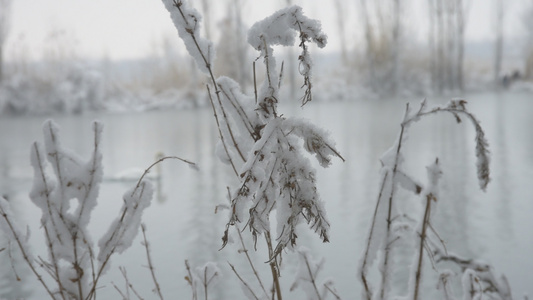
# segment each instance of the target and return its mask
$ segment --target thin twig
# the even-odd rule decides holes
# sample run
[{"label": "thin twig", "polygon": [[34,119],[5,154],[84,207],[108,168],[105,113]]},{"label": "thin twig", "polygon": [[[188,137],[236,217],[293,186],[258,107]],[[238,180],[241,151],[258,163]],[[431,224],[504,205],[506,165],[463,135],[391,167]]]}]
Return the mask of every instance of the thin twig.
[{"label": "thin twig", "polygon": [[[277,264],[277,260],[275,257],[274,259],[270,261],[269,265],[270,265],[274,288],[277,296],[277,300],[282,300],[282,296],[279,278],[279,267]],[[273,251],[272,244],[270,236],[270,232],[266,231],[265,234],[265,239],[267,244],[269,255],[269,257],[273,257]]]},{"label": "thin twig", "polygon": [[258,273],[252,261],[244,242],[241,232],[240,227],[239,229],[237,222],[235,225],[236,228],[235,228],[238,234],[242,247],[242,251],[245,255],[250,266],[258,282],[266,297],[268,297],[268,294]]},{"label": "thin twig", "polygon": [[[119,269],[121,272],[125,280],[126,287],[132,290],[133,292],[139,300],[144,300],[136,290],[132,284],[130,282],[127,275],[126,269],[123,267],[119,267]],[[129,298],[129,294],[128,292],[128,296]]]},{"label": "thin twig", "polygon": [[426,195],[426,206],[423,218],[422,229],[420,236],[419,246],[417,267],[415,275],[415,282],[413,300],[419,300],[419,290],[421,279],[423,259],[424,245],[425,245],[426,235],[427,230],[431,214],[431,201],[436,200],[432,193],[431,194]]},{"label": "thin twig", "polygon": [[38,280],[45,289],[51,298],[52,299],[57,299],[48,286],[44,281],[41,275],[38,273],[30,259],[28,254],[21,241],[10,219],[5,211],[0,206],[0,214],[5,220],[16,241],[25,261]]},{"label": "thin twig", "polygon": [[189,276],[185,277],[186,281],[188,282],[191,287],[192,293],[192,300],[196,300],[198,299],[195,281],[193,276],[189,265],[188,260],[185,260],[185,264],[188,275]]},{"label": "thin twig", "polygon": [[389,172],[386,172],[382,181],[380,190],[374,211],[369,235],[367,241],[363,261],[362,266],[360,270],[360,274],[361,278],[365,291],[366,299],[371,300],[372,298],[372,292],[369,285],[366,275],[369,253],[370,255],[370,249],[372,241],[375,237],[374,236],[374,231],[376,227],[377,220],[377,216],[382,196],[388,176],[389,176]]},{"label": "thin twig", "polygon": [[175,159],[183,162],[189,164],[189,166],[194,167],[192,168],[197,168],[197,165],[194,163],[185,159],[175,156],[166,156],[159,159],[153,163],[144,171],[142,175],[139,179],[134,190],[132,191],[131,196],[133,196],[139,187],[142,181],[146,174],[150,173],[151,168],[165,160],[170,159]]},{"label": "thin twig", "polygon": [[148,267],[151,273],[152,278],[155,286],[155,289],[156,293],[161,300],[164,300],[163,296],[161,292],[160,286],[157,280],[151,257],[150,252],[149,244],[146,237],[146,229],[144,224],[141,224],[141,228],[143,236],[143,244],[146,250],[146,253],[147,257]]},{"label": "thin twig", "polygon": [[241,282],[247,289],[252,295],[255,298],[253,299],[259,300],[259,299],[255,294],[251,288],[248,284],[238,273],[235,268],[232,264],[228,262],[228,263],[232,269],[235,274]]},{"label": "thin twig", "polygon": [[306,263],[307,270],[309,274],[311,283],[312,283],[314,290],[317,296],[318,300],[322,300],[322,298],[316,284],[316,280],[315,276],[316,276],[311,269],[308,259],[308,258],[305,254],[301,253],[299,254],[303,255],[305,263]]},{"label": "thin twig", "polygon": [[220,139],[231,166],[236,176],[238,177],[238,173],[235,165],[232,159],[229,151],[223,134],[222,135],[221,127],[218,115],[215,108],[213,99],[212,98],[210,89],[208,85],[206,85],[207,91],[208,89],[208,94],[213,111],[214,112],[214,116],[216,121]]}]

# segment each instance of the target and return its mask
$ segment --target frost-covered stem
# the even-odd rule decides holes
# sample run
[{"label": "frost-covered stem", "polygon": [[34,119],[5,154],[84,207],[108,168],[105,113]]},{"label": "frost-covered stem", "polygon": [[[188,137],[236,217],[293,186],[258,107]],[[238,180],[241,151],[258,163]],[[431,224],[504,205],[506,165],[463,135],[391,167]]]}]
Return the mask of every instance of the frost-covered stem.
[{"label": "frost-covered stem", "polygon": [[153,266],[152,260],[151,258],[149,244],[146,237],[146,232],[145,234],[146,229],[144,224],[141,224],[141,228],[143,236],[144,243],[143,244],[145,248],[147,257],[148,267],[150,271],[155,287],[155,289],[156,293],[161,300],[164,300],[163,296],[161,292],[160,286],[157,280],[157,278],[155,274],[155,269]]},{"label": "frost-covered stem", "polygon": [[[210,79],[215,90],[215,94],[221,109],[224,119],[228,119],[226,115],[225,110],[222,104],[220,97],[220,90],[219,90],[212,70],[211,65],[202,49],[198,43],[197,39],[192,30],[186,29],[187,32],[191,37],[194,42],[195,46],[200,54],[202,59],[205,64],[205,66],[208,71]],[[227,124],[227,128],[229,132],[233,142],[235,148],[238,152],[243,161],[247,161],[238,146],[229,123],[225,123]],[[182,7],[182,0],[173,0],[175,6],[179,11],[182,18],[188,27],[190,26],[188,20],[185,16]]]},{"label": "frost-covered stem", "polygon": [[462,121],[459,115],[465,115],[472,123],[476,132],[475,140],[476,144],[475,153],[477,160],[476,165],[479,184],[481,190],[486,191],[487,186],[490,181],[490,169],[489,164],[490,160],[489,155],[490,153],[488,149],[489,145],[485,138],[485,134],[478,120],[473,114],[466,110],[467,101],[460,99],[458,100],[453,100],[445,107],[437,107],[425,112],[425,100],[421,105],[419,111],[413,116],[403,122],[402,125],[407,125],[416,122],[422,117],[423,117],[440,112],[447,112],[453,115],[458,123]]},{"label": "frost-covered stem", "polygon": [[371,242],[374,237],[374,230],[376,227],[378,208],[379,208],[380,202],[385,186],[385,184],[389,175],[389,172],[386,172],[382,181],[380,190],[378,198],[372,219],[372,223],[369,235],[367,241],[366,247],[360,274],[364,289],[365,289],[366,299],[371,300],[372,298],[372,292],[368,282],[366,276],[367,267],[369,254],[370,252]]},{"label": "frost-covered stem", "polygon": [[98,167],[98,160],[97,158],[99,154],[99,146],[101,127],[102,125],[95,121],[93,125],[94,137],[94,146],[92,160],[92,167],[90,171],[90,180],[88,186],[85,187],[85,199],[79,201],[81,207],[79,211],[78,218],[78,227],[80,227],[80,221],[82,220],[82,216],[84,215],[87,201],[85,201],[89,196],[90,192],[92,191],[95,179],[94,175]]},{"label": "frost-covered stem", "polygon": [[[254,299],[259,300],[259,299],[255,294],[251,288],[248,284],[238,273],[235,268],[232,264],[228,262],[228,263],[232,269],[232,270],[236,275],[241,282],[251,294],[252,295]],[[266,295],[267,297],[268,299],[268,295]]]},{"label": "frost-covered stem", "polygon": [[137,182],[135,189],[134,188],[130,196],[133,196],[142,183],[145,176],[147,174],[150,172],[151,168],[155,166],[165,160],[170,159],[175,159],[183,162],[186,163],[193,168],[197,168],[197,165],[194,163],[185,159],[175,156],[166,156],[159,159],[150,165],[143,173]]},{"label": "frost-covered stem", "polygon": [[231,166],[236,176],[238,177],[238,173],[234,163],[231,157],[224,137],[222,133],[219,118],[215,108],[214,104],[209,87],[210,86],[206,85],[207,88],[210,101],[213,110],[214,116],[216,121],[220,139]]},{"label": "frost-covered stem", "polygon": [[[103,261],[99,270],[97,273],[95,280],[93,280],[92,287],[89,293],[85,299],[86,300],[90,299],[94,299],[97,297],[95,296],[97,284],[106,267],[110,260],[111,256],[115,253],[116,249],[116,244],[107,254]],[[117,224],[117,225],[109,239],[107,240],[106,244],[110,243],[122,228],[124,219],[128,210],[127,207],[125,207],[120,218],[121,222]],[[141,186],[144,186],[144,182],[143,185]]]},{"label": "frost-covered stem", "polygon": [[[239,155],[243,162],[247,161],[241,150],[237,142],[233,133],[233,129],[231,127],[229,122],[228,121],[228,117],[225,110],[224,106],[222,104],[220,97],[220,90],[216,89],[215,93],[216,93],[218,104],[222,113],[224,120],[226,120],[226,126],[230,136],[233,146],[237,151]],[[216,83],[212,83],[215,85],[216,87]]]},{"label": "frost-covered stem", "polygon": [[[216,270],[213,274],[209,279],[208,274],[209,267],[207,265],[204,267],[202,279],[201,278],[204,289],[204,299],[207,300],[208,300],[208,289],[209,285],[214,278],[218,276],[218,272]],[[189,269],[187,261],[186,262],[188,270],[189,272]]]},{"label": "frost-covered stem", "polygon": [[66,299],[65,295],[64,294],[64,289],[62,283],[59,279],[59,268],[55,254],[55,252],[53,249],[53,244],[49,233],[48,226],[47,226],[43,224],[43,228],[44,228],[47,246],[52,259],[52,264],[53,268],[54,276],[57,280],[59,291],[62,298],[62,299]]},{"label": "frost-covered stem", "polygon": [[[59,185],[61,193],[61,199],[64,199],[63,178],[61,174],[61,170],[59,154],[56,147],[56,151],[53,153],[48,153],[48,155],[55,159],[54,160],[54,161],[57,174],[57,178],[59,182]],[[55,149],[56,142],[57,144],[56,139],[54,131],[52,127],[52,123],[53,122],[49,121],[47,122],[50,135],[50,136]],[[59,212],[63,212],[64,211],[62,205],[63,205],[63,201],[61,201],[61,206]],[[53,215],[50,215],[50,218],[53,219]],[[40,165],[41,170],[42,172],[42,165]],[[43,176],[44,178],[44,173]]]},{"label": "frost-covered stem", "polygon": [[72,238],[73,250],[74,257],[73,268],[75,269],[77,277],[73,279],[69,279],[77,282],[79,297],[80,300],[83,299],[83,293],[82,282],[83,270],[80,265],[79,261],[77,245],[77,234],[76,232],[71,236]]},{"label": "frost-covered stem", "polygon": [[241,250],[243,251],[252,270],[262,290],[267,298],[269,297],[269,296],[257,271],[248,253],[248,250],[245,245],[240,229],[237,224],[235,224],[236,228],[235,228],[237,232],[243,249]]},{"label": "frost-covered stem", "polygon": [[[192,30],[186,29],[187,31],[190,35],[197,49],[200,54],[205,65],[209,73],[211,79],[215,88],[216,89],[216,85],[215,78],[212,71],[210,63],[206,57],[206,54],[204,54]],[[174,4],[174,5],[179,11],[183,19],[187,26],[188,27],[190,27],[188,20],[185,16],[183,11],[181,7],[183,5],[181,0],[173,0]],[[216,93],[218,94],[218,90],[216,90]]]},{"label": "frost-covered stem", "polygon": [[272,260],[269,263],[273,279],[273,283],[277,298],[277,300],[282,300],[282,296],[280,284],[279,279],[279,268],[277,264],[277,259],[274,255],[271,238],[269,230],[265,232],[265,237],[268,249],[270,259]]},{"label": "frost-covered stem", "polygon": [[[91,245],[88,246],[89,256],[90,254],[91,271],[92,281],[94,282],[96,278],[95,268],[94,261],[94,253]],[[95,293],[94,298],[96,298],[96,294]]]},{"label": "frost-covered stem", "polygon": [[[8,240],[7,243],[8,243],[7,248],[7,251],[10,262],[11,269],[17,281],[21,281],[21,279],[17,271],[15,265],[15,261],[12,252],[11,240]],[[2,248],[1,250],[0,248],[0,252],[4,251],[6,248]]]},{"label": "frost-covered stem", "polygon": [[269,57],[270,59],[270,54],[269,50],[271,50],[271,48],[267,45],[266,41],[263,36],[262,39],[264,47],[263,49],[264,51],[263,55],[266,69],[266,72],[269,88],[273,93],[275,91],[274,87],[272,83],[271,75],[270,64]]},{"label": "frost-covered stem", "polygon": [[256,68],[255,64],[256,62],[254,60],[253,65],[253,76],[254,90],[255,100],[255,104],[257,104],[258,100],[257,84],[256,73]]},{"label": "frost-covered stem", "polygon": [[419,300],[419,289],[421,278],[422,269],[423,261],[423,256],[424,246],[426,242],[426,235],[427,229],[430,223],[431,207],[431,201],[437,201],[433,194],[429,193],[426,197],[426,206],[423,219],[422,228],[420,235],[419,246],[417,267],[415,275],[415,284],[414,291],[413,300]]},{"label": "frost-covered stem", "polygon": [[312,95],[311,88],[312,90],[312,85],[308,68],[307,63],[305,60],[308,56],[308,52],[306,43],[307,36],[302,30],[302,25],[300,21],[294,16],[296,20],[296,24],[298,25],[300,33],[299,38],[300,36],[300,42],[299,46],[302,48],[302,52],[299,57],[300,65],[304,65],[303,67],[304,71],[300,71],[300,74],[304,77],[304,81],[303,86],[306,86],[305,92],[302,98],[302,106],[313,100],[312,99]]},{"label": "frost-covered stem", "polygon": [[341,298],[335,290],[331,289],[330,284],[326,283],[325,282],[324,286],[337,300],[341,300]]},{"label": "frost-covered stem", "polygon": [[[41,158],[42,157],[37,143],[35,142],[33,145],[36,154],[38,167],[39,167],[39,173],[44,184],[46,201],[49,219],[52,224],[53,229],[58,241],[61,243],[62,241],[61,237],[57,231],[57,226],[55,222],[55,218],[53,216],[49,185],[44,172],[44,167]],[[65,300],[64,290],[63,285],[60,279],[58,262],[55,253],[53,246],[52,238],[50,234],[48,224],[42,223],[45,233],[48,249],[52,259],[52,265],[54,269],[54,273],[60,294],[62,299]]]},{"label": "frost-covered stem", "polygon": [[[15,230],[14,226],[9,217],[2,207],[0,205],[0,214],[4,219],[14,237],[18,247],[25,261],[37,279],[45,289],[51,298],[52,299],[57,299],[48,286],[44,281],[41,275],[38,273],[29,256],[17,233],[17,230]],[[64,298],[62,291],[61,290],[61,294]]]},{"label": "frost-covered stem", "polygon": [[[126,287],[129,291],[130,288],[132,291],[139,300],[144,300],[136,290],[132,284],[130,282],[127,276],[127,273],[125,268],[123,267],[119,267],[119,269],[121,272],[125,280]],[[127,294],[129,294],[128,292]],[[129,297],[128,298],[129,300]]]},{"label": "frost-covered stem", "polygon": [[[219,84],[220,91],[221,91],[228,100],[235,110],[239,116],[242,122],[245,126],[251,137],[255,140],[257,140],[257,134],[254,133],[253,125],[250,120],[247,116],[242,106],[235,98],[234,94],[229,91],[229,92],[224,89],[222,85]],[[232,98],[229,93],[231,93]]]},{"label": "frost-covered stem", "polygon": [[[60,244],[62,241],[61,237],[57,231],[57,226],[55,222],[55,218],[53,218],[52,206],[50,198],[50,191],[49,187],[44,171],[43,163],[41,159],[41,154],[37,143],[36,142],[33,144],[37,159],[37,163],[39,168],[39,172],[43,181],[45,189],[46,205],[47,203],[48,215],[50,216],[49,220],[51,221],[53,229],[55,230],[55,234]],[[50,246],[52,246],[50,235],[47,236],[49,243],[50,241]],[[41,225],[47,229],[46,223]],[[52,254],[53,253],[52,248],[53,247],[49,247]],[[54,258],[54,264],[56,261]]]},{"label": "frost-covered stem", "polygon": [[322,300],[322,298],[316,284],[316,280],[315,275],[311,269],[308,259],[307,255],[300,253],[300,254],[304,256],[304,260],[308,271],[310,280],[312,284],[318,300]]},{"label": "frost-covered stem", "polygon": [[207,268],[205,268],[204,271],[204,278],[203,282],[204,286],[204,294],[205,300],[208,300],[208,284],[210,280],[207,279]]},{"label": "frost-covered stem", "polygon": [[92,284],[91,289],[88,294],[84,299],[87,300],[92,299],[96,299],[96,292],[97,284],[100,278],[103,273],[105,268],[111,257],[114,253],[116,249],[112,249],[106,257],[95,278],[95,279]]},{"label": "frost-covered stem", "polygon": [[190,285],[192,290],[192,300],[196,300],[198,299],[196,287],[194,278],[191,271],[188,261],[189,260],[185,260],[185,263],[186,269],[188,273],[188,277],[186,277],[186,279]]},{"label": "frost-covered stem", "polygon": [[[400,135],[397,146],[394,164],[391,176],[392,185],[388,201],[388,209],[386,223],[387,221],[385,240],[385,249],[384,258],[381,270],[382,274],[382,279],[380,293],[380,299],[385,299],[386,296],[385,293],[387,289],[390,271],[389,272],[390,264],[390,256],[391,248],[393,241],[390,241],[391,233],[391,229],[393,220],[392,211],[395,192],[395,180],[399,163],[400,155],[405,128],[405,124],[402,123],[401,128]],[[409,104],[407,102],[406,115],[409,108]]]},{"label": "frost-covered stem", "polygon": [[121,291],[118,287],[113,281],[112,284],[116,291],[121,295],[123,299],[129,299],[129,297]]}]

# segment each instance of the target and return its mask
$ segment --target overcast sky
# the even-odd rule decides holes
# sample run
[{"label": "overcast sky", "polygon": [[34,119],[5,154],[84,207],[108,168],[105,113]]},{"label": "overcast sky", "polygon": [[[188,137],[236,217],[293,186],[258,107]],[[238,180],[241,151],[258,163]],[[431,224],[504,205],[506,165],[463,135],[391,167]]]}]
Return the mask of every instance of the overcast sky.
[{"label": "overcast sky", "polygon": [[[176,36],[175,43],[180,43],[166,11],[160,0],[33,0],[13,0],[11,30],[6,43],[6,58],[9,59],[21,53],[35,59],[41,56],[51,32],[63,32],[63,38],[78,56],[98,59],[105,56],[111,59],[128,59],[142,57],[153,52],[164,36]],[[473,0],[467,25],[466,39],[477,41],[494,39],[494,13],[493,8],[495,0]],[[335,22],[336,15],[332,0],[296,0],[292,2],[304,7],[304,13],[310,17],[320,19],[323,24],[323,30],[329,35],[329,44],[326,50],[334,51],[339,48],[339,39]],[[255,21],[267,16],[278,9],[285,7],[287,0],[241,0],[245,24],[250,25]],[[426,0],[408,0],[408,5],[405,10],[406,16],[406,24],[409,28],[416,29],[414,38],[423,43],[427,34],[423,28],[427,28]],[[507,35],[514,38],[521,37],[522,31],[520,19],[526,0],[504,0],[507,11],[505,29]],[[358,14],[356,10],[355,0],[346,0],[345,11],[350,22],[347,32],[350,38],[349,46],[353,47],[361,36],[361,31],[357,25]],[[213,10],[213,25],[224,16],[226,10],[221,3],[227,2],[220,0],[209,0],[217,5]],[[200,1],[196,0],[192,2],[200,10]]]}]

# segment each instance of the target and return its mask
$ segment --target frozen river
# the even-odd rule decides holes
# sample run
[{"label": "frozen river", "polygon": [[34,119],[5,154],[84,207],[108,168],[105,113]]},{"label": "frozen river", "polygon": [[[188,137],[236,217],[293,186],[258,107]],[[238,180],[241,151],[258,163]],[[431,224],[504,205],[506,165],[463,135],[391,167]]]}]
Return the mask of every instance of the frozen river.
[{"label": "frozen river", "polygon": [[[201,170],[197,172],[176,161],[165,161],[155,174],[159,174],[157,196],[144,216],[157,274],[164,294],[168,299],[189,299],[190,291],[185,280],[184,260],[188,259],[195,266],[210,261],[218,261],[223,273],[223,280],[214,290],[213,299],[242,299],[238,281],[227,265],[227,261],[236,265],[243,275],[249,274],[243,255],[237,253],[238,247],[232,244],[219,252],[227,211],[214,214],[215,205],[226,204],[226,186],[236,183],[231,170],[213,156],[217,133],[210,109],[193,110],[153,112],[139,114],[52,116],[61,128],[64,145],[87,157],[91,150],[91,121],[96,118],[104,123],[103,145],[104,183],[100,190],[99,204],[93,213],[91,225],[93,238],[96,242],[120,209],[123,193],[135,183],[134,178],[119,178],[114,175],[126,170],[143,169],[153,162],[157,154],[174,155],[197,162]],[[457,124],[452,116],[442,115],[426,119],[414,125],[405,146],[406,171],[425,183],[425,167],[438,157],[442,163],[444,175],[434,224],[450,252],[483,260],[493,265],[496,272],[507,276],[516,300],[527,294],[533,296],[533,96],[525,94],[511,93],[507,94],[478,94],[467,97],[469,110],[475,114],[481,122],[490,145],[492,180],[486,192],[478,190],[474,160],[474,132],[469,122]],[[280,107],[280,114],[302,116],[329,130],[346,162],[334,160],[332,167],[318,171],[318,186],[331,222],[331,243],[321,244],[318,237],[304,228],[299,239],[318,258],[323,257],[327,260],[322,276],[332,278],[343,299],[359,299],[360,287],[356,272],[379,186],[380,157],[392,144],[397,136],[406,101],[368,101],[311,103],[302,110],[298,107]],[[29,149],[33,141],[42,139],[41,126],[46,117],[2,117],[0,122],[0,191],[14,206],[21,223],[29,224],[32,232],[31,245],[36,253],[44,254],[43,237],[38,225],[40,215],[27,197],[31,188],[32,170],[29,163]],[[125,286],[117,266],[125,266],[132,284],[148,299],[153,298],[150,274],[146,267],[144,249],[138,240],[125,254],[116,257],[98,295],[102,299],[118,299],[119,295],[110,283]],[[8,283],[5,278],[11,272],[5,252],[0,254],[0,290],[15,286],[32,293],[31,299],[44,299],[45,293],[36,283],[26,280],[32,276],[26,272],[22,282]],[[282,286],[288,290],[293,281],[294,257],[287,253],[284,257],[285,267],[282,272]],[[405,198],[404,211],[418,215],[420,200],[413,196]],[[267,272],[266,257],[261,243],[260,250],[254,256],[263,272]],[[429,99],[429,104],[444,103],[444,99]],[[303,295],[295,293],[289,299],[303,299]],[[413,99],[412,104],[417,106],[421,99]]]}]

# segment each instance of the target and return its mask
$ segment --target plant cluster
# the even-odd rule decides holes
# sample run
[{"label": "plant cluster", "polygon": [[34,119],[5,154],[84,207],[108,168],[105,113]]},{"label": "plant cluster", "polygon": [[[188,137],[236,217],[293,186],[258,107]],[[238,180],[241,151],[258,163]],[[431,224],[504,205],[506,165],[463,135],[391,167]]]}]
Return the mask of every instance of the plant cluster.
[{"label": "plant cluster", "polygon": [[[239,251],[244,254],[254,277],[245,278],[228,262],[248,299],[283,299],[280,276],[283,252],[297,250],[300,266],[290,290],[301,288],[309,299],[323,300],[330,296],[341,299],[331,280],[320,282],[318,274],[323,268],[324,260],[314,260],[307,249],[298,246],[299,224],[305,224],[325,242],[329,241],[330,226],[323,203],[317,191],[316,174],[305,152],[314,156],[322,167],[329,167],[334,156],[344,160],[326,131],[304,120],[285,116],[278,112],[282,74],[276,63],[273,45],[291,46],[297,43],[300,48],[299,69],[304,81],[302,106],[312,100],[312,63],[308,48],[310,41],[323,48],[328,40],[318,21],[307,18],[300,7],[294,6],[279,11],[252,26],[248,34],[248,42],[257,51],[265,66],[265,80],[252,96],[244,94],[236,81],[227,77],[214,78],[212,68],[215,55],[212,42],[200,36],[201,15],[184,0],[162,0],[190,54],[200,70],[208,76],[207,89],[219,135],[217,154],[221,160],[230,166],[240,183],[228,190],[229,216],[222,238],[222,248],[233,242],[231,228],[238,237]],[[10,238],[6,249],[10,254],[13,248],[20,250],[26,263],[52,299],[96,299],[99,280],[109,268],[111,257],[128,249],[141,228],[155,295],[163,300],[163,294],[154,271],[145,226],[140,224],[142,213],[150,204],[153,192],[152,184],[143,177],[123,195],[123,207],[104,235],[99,239],[97,252],[87,229],[91,212],[95,206],[102,177],[102,156],[100,151],[101,123],[94,122],[94,148],[90,159],[85,161],[60,144],[58,126],[49,120],[44,126],[45,147],[37,143],[33,144],[31,159],[34,170],[34,183],[30,198],[42,212],[41,222],[46,241],[48,258],[33,257],[26,244],[27,236],[15,225],[8,201],[0,199],[0,225]],[[460,123],[465,117],[474,124],[477,161],[476,165],[480,188],[484,191],[490,180],[488,143],[478,120],[468,111],[464,100],[452,100],[447,106],[428,108],[425,100],[415,112],[407,105],[398,139],[382,158],[381,184],[359,269],[363,300],[399,298],[391,286],[393,271],[393,257],[402,239],[415,240],[413,261],[407,298],[415,300],[422,298],[423,265],[428,259],[434,267],[441,262],[453,263],[461,269],[464,299],[512,299],[506,278],[496,279],[490,266],[449,254],[431,221],[438,201],[445,201],[439,196],[438,185],[442,172],[438,157],[427,168],[427,182],[423,185],[404,171],[403,147],[410,126],[423,118],[440,113],[449,113]],[[220,277],[220,269],[211,261],[195,269],[186,261],[186,280],[191,288],[193,299],[208,299],[209,289]],[[251,258],[242,233],[249,230],[255,250],[260,237],[264,238],[268,252],[267,263],[273,279],[270,287],[265,284]],[[400,187],[422,198],[423,214],[419,217],[399,214],[397,192]],[[453,271],[437,271],[445,299],[455,299],[449,287]],[[120,268],[126,283],[124,291],[112,284],[124,299],[130,299],[130,293],[142,299],[129,280],[125,268]],[[372,287],[368,272],[379,256],[379,277],[377,288]],[[155,165],[169,158],[177,159],[195,167],[191,162],[176,157],[163,157],[149,167],[145,174]],[[252,279],[257,281],[261,291],[255,290],[250,283]],[[53,285],[42,277],[42,269],[52,279]],[[276,224],[270,220],[275,211]],[[48,170],[51,166],[53,175]]]}]

